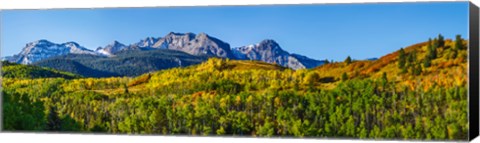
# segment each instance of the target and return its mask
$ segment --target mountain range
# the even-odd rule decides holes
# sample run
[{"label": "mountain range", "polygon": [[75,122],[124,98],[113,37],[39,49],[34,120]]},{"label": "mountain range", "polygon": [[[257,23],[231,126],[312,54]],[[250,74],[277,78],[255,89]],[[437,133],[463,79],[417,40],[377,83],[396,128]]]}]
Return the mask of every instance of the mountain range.
[{"label": "mountain range", "polygon": [[97,55],[98,53],[81,46],[77,43],[73,42],[68,42],[61,44],[57,44],[44,39],[40,40],[28,43],[22,50],[20,53],[13,56],[3,58],[6,60],[14,63],[27,64],[31,64],[38,61],[51,57],[64,55],[71,54],[80,54]]},{"label": "mountain range", "polygon": [[[125,74],[128,72],[119,72],[117,67],[123,65],[132,69],[141,68],[145,68],[149,70],[133,70],[141,72],[139,74],[152,70],[156,70],[199,63],[209,57],[214,57],[244,60],[253,60],[276,64],[293,69],[313,68],[325,63],[325,61],[316,60],[301,55],[290,53],[282,49],[278,43],[270,38],[251,45],[231,48],[228,43],[205,33],[177,33],[171,32],[163,37],[148,37],[139,41],[139,42],[128,45],[115,41],[103,47],[99,47],[94,51],[86,48],[74,42],[69,42],[58,44],[43,39],[26,44],[20,53],[3,59],[10,62],[24,64],[31,64],[54,68],[71,72],[86,76],[93,76],[84,69],[91,69],[104,72],[98,75],[107,76],[133,76],[138,74]],[[159,57],[149,53],[151,52],[162,55],[164,57]],[[178,61],[196,61],[194,62],[186,62],[182,65]],[[125,60],[134,58],[137,62]],[[166,64],[159,67],[158,63]],[[109,66],[104,64],[115,64]],[[100,62],[103,66],[99,66]]]}]

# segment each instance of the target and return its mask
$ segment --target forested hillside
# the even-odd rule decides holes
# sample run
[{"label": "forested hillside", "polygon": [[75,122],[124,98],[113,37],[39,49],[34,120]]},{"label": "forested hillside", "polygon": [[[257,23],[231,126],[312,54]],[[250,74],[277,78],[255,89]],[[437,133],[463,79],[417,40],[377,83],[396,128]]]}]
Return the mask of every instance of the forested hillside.
[{"label": "forested hillside", "polygon": [[185,67],[181,67],[149,73],[133,78],[83,78],[75,79],[53,78],[23,79],[16,77],[4,77],[2,83],[3,89],[3,113],[4,131],[55,131],[142,134],[236,136],[273,137],[358,138],[440,140],[467,140],[468,135],[467,66],[467,52],[466,41],[459,36],[454,40],[449,40],[440,35],[432,40],[407,47],[384,56],[374,61],[356,61],[349,57],[343,62],[328,63],[313,69],[292,70],[278,65],[254,61],[245,61],[211,58],[201,64]]},{"label": "forested hillside", "polygon": [[96,55],[72,54],[54,57],[34,63],[36,65],[44,67],[48,67],[60,70],[75,73],[87,77],[112,77],[133,76],[137,76],[145,73],[176,67],[185,67],[193,64],[197,64],[205,61],[208,57],[200,56],[195,56],[179,51],[160,49],[150,50],[146,51],[140,50],[134,50],[122,51],[117,53],[111,57],[100,56]]},{"label": "forested hillside", "polygon": [[7,61],[2,61],[2,77],[5,78],[22,78],[27,79],[38,78],[42,78],[59,77],[69,79],[81,77],[77,75],[71,73],[60,71],[54,69],[35,66],[29,65],[25,65],[13,63],[11,63]]},{"label": "forested hillside", "polygon": [[330,77],[339,80],[358,78],[364,79],[369,78],[381,78],[385,76],[387,79],[403,86],[407,86],[412,88],[417,87],[422,87],[426,89],[433,85],[443,87],[450,87],[454,85],[464,85],[467,78],[467,41],[463,40],[459,34],[454,40],[446,39],[441,35],[426,42],[416,44],[403,48],[399,48],[399,50],[384,56],[374,61],[365,60],[361,61],[352,61],[351,58],[347,57],[344,62],[331,63],[326,65],[315,68],[321,77]]}]

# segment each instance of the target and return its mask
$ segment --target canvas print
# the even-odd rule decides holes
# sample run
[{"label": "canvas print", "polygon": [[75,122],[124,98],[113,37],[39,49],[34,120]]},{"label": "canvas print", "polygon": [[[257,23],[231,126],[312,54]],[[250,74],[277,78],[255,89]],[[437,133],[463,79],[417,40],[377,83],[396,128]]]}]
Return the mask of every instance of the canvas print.
[{"label": "canvas print", "polygon": [[24,10],[1,10],[2,104],[2,131],[15,132],[123,134],[182,136],[317,138],[385,139],[390,140],[467,140],[469,128],[468,115],[468,2],[427,2],[423,3],[389,3],[216,6],[120,8]]}]

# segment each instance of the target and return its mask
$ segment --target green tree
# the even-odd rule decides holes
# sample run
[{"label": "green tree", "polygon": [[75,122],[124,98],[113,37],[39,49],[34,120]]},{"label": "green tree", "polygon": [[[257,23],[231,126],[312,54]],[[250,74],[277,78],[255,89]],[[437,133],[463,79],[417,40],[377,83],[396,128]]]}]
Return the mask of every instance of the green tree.
[{"label": "green tree", "polygon": [[430,67],[431,65],[431,59],[427,57],[425,58],[423,63],[424,67]]},{"label": "green tree", "polygon": [[462,44],[463,38],[462,40],[461,35],[456,35],[455,44],[455,49],[458,50],[463,50],[464,49],[463,42]]},{"label": "green tree", "polygon": [[[435,57],[434,49],[434,45],[433,47],[432,41],[433,40],[429,39],[427,45],[427,54],[425,58],[431,59],[430,60],[435,58],[434,55]],[[436,41],[435,39],[433,43],[437,42]]]},{"label": "green tree", "polygon": [[399,51],[399,57],[398,64],[399,68],[403,70],[404,68],[405,70],[406,59],[405,52],[403,48],[402,47]]},{"label": "green tree", "polygon": [[46,124],[45,115],[43,109],[44,109],[43,102],[37,101],[33,102],[29,100],[27,95],[22,95],[15,91],[13,91],[7,87],[4,87],[2,91],[2,123],[2,130],[9,131],[40,131],[45,129],[45,122]]},{"label": "green tree", "polygon": [[383,72],[382,75],[382,80],[386,82],[388,82],[388,80],[386,72]]},{"label": "green tree", "polygon": [[47,123],[46,130],[51,131],[59,131],[61,128],[61,121],[59,116],[58,115],[56,107],[50,107],[49,111],[48,109],[47,119]]},{"label": "green tree", "polygon": [[439,34],[438,37],[438,46],[440,47],[444,47],[445,42],[444,37],[443,35]]},{"label": "green tree", "polygon": [[421,64],[415,64],[414,76],[415,75],[420,75],[422,72],[423,71],[421,66],[419,65]]},{"label": "green tree", "polygon": [[221,128],[217,129],[216,133],[218,134],[216,135],[224,135],[226,132],[224,128],[223,127],[219,127]]},{"label": "green tree", "polygon": [[347,65],[351,63],[352,61],[351,57],[349,55],[344,61],[344,63],[348,64]]},{"label": "green tree", "polygon": [[269,117],[268,119],[266,119],[264,124],[262,124],[264,125],[259,128],[261,129],[259,129],[257,134],[261,136],[263,136],[270,137],[274,135],[274,129],[273,124],[269,121]]},{"label": "green tree", "polygon": [[437,58],[437,52],[438,44],[433,43],[435,44],[431,45],[429,45],[428,53],[428,57],[431,59],[433,59]]},{"label": "green tree", "polygon": [[344,72],[341,77],[341,80],[344,81],[348,80],[348,76],[346,72]]}]

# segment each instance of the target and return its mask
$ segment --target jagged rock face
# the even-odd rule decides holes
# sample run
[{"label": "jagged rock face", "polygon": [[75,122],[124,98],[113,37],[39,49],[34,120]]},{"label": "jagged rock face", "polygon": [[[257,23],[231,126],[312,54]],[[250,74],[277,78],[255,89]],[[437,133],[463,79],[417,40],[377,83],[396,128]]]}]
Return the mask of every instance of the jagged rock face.
[{"label": "jagged rock face", "polygon": [[152,46],[160,40],[160,38],[148,37],[140,41],[135,44],[134,45],[139,48],[152,48]]},{"label": "jagged rock face", "polygon": [[182,51],[194,55],[203,55],[220,57],[225,58],[232,58],[234,57],[231,51],[229,44],[208,35],[204,33],[195,34],[191,33],[175,33],[171,32],[164,37],[159,39],[156,43],[151,46],[153,48],[161,48]]},{"label": "jagged rock face", "polygon": [[242,47],[236,48],[236,52],[234,53],[242,53],[245,55],[243,56],[239,56],[239,58],[245,58],[252,60],[256,60],[263,61],[269,63],[275,63],[283,66],[287,66],[288,65],[288,61],[289,53],[280,48],[280,46],[275,41],[271,40],[264,40],[259,43],[254,45],[250,45]]},{"label": "jagged rock face", "polygon": [[33,42],[26,44],[26,45],[19,54],[6,58],[8,61],[23,64],[29,64],[45,59],[56,56],[58,56],[70,54],[94,54],[92,55],[98,54],[93,51],[85,48],[74,42],[68,42],[61,44],[56,44],[46,40],[39,40],[34,42]]},{"label": "jagged rock face", "polygon": [[95,51],[98,53],[109,56],[114,54],[120,51],[125,49],[126,47],[127,49],[127,46],[117,41],[112,42],[114,43],[108,45],[103,48],[99,48]]},{"label": "jagged rock face", "polygon": [[251,45],[235,48],[232,50],[237,59],[241,59],[256,60],[262,61],[270,63],[275,63],[287,67],[294,69],[298,69],[309,68],[317,66],[323,64],[323,62],[294,54],[291,54],[285,51],[273,40],[268,39],[264,40],[257,44]]},{"label": "jagged rock face", "polygon": [[96,51],[89,50],[81,46],[74,42],[69,42],[61,44],[56,44],[45,40],[41,40],[29,43],[26,46],[19,54],[12,56],[3,58],[3,60],[7,60],[11,62],[26,64],[30,64],[47,58],[71,54],[88,54],[108,56],[114,56],[118,53],[129,50],[147,50],[162,49],[175,50],[198,56],[208,56],[235,59],[244,60],[256,60],[265,62],[278,64],[282,66],[294,69],[312,68],[324,64],[324,61],[320,61],[296,54],[292,54],[286,51],[284,51],[276,41],[269,39],[264,40],[259,43],[251,45],[234,48],[232,49],[229,44],[218,39],[203,33],[196,34],[192,33],[177,33],[171,32],[163,37],[156,38],[152,37],[148,37],[130,45],[125,45],[117,41],[115,41],[106,46],[97,48]]}]

